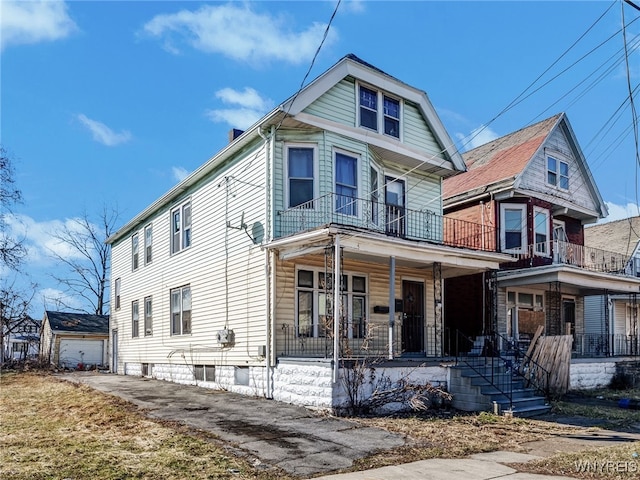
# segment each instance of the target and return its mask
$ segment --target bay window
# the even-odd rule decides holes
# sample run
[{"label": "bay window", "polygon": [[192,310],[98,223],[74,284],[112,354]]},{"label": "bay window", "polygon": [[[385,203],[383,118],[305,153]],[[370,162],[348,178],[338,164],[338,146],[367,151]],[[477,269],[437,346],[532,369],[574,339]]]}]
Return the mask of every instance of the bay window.
[{"label": "bay window", "polygon": [[534,253],[541,255],[548,255],[550,250],[549,245],[549,211],[538,207],[534,207],[534,242],[535,246]]},{"label": "bay window", "polygon": [[336,203],[336,212],[347,215],[358,216],[357,206],[358,188],[358,160],[356,157],[337,152],[335,154],[335,181]]},{"label": "bay window", "polygon": [[527,243],[526,228],[527,224],[526,219],[526,205],[514,205],[504,204],[500,206],[501,220],[501,227],[500,231],[501,241],[501,247],[502,251],[516,253],[524,253]]},{"label": "bay window", "polygon": [[288,207],[292,207],[313,208],[312,202],[315,194],[315,165],[314,161],[315,153],[315,147],[301,146],[288,146],[286,150],[287,156],[287,175]]}]

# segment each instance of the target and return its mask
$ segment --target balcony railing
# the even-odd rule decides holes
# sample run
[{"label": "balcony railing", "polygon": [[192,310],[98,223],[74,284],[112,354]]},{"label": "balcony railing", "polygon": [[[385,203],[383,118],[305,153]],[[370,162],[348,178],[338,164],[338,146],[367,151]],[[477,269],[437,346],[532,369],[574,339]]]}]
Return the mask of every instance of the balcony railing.
[{"label": "balcony railing", "polygon": [[633,276],[637,276],[638,268],[638,259],[626,255],[562,241],[553,241],[529,245],[524,253],[517,254],[517,267],[526,266],[535,266],[549,264],[573,265],[591,271]]},{"label": "balcony railing", "polygon": [[615,334],[574,334],[573,352],[575,356],[582,357],[600,357],[623,356],[640,356],[640,337],[635,335]]},{"label": "balcony railing", "polygon": [[413,240],[424,241],[450,246],[487,251],[496,251],[495,228],[488,226],[442,216],[427,209],[419,210],[331,193],[289,209],[279,212],[279,236],[283,237],[325,226],[330,224],[360,228],[396,237]]}]

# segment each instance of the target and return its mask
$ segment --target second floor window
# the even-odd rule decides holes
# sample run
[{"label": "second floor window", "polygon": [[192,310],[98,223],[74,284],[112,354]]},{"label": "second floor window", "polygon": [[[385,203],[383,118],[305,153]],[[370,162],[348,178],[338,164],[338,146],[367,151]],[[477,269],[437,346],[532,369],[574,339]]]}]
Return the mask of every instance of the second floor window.
[{"label": "second floor window", "polygon": [[139,236],[136,232],[136,234],[132,236],[132,270],[137,270],[139,266]]},{"label": "second floor window", "polygon": [[549,251],[549,214],[547,210],[536,207],[534,207],[534,233],[535,253],[541,255],[548,255]]},{"label": "second floor window", "polygon": [[314,147],[288,147],[287,151],[288,193],[289,202],[287,207],[293,207],[312,208],[312,202],[314,195]]},{"label": "second floor window", "polygon": [[354,157],[340,153],[335,153],[335,172],[336,212],[348,215],[357,216],[358,176],[357,177],[358,165],[358,159]]},{"label": "second floor window", "polygon": [[137,300],[136,300],[132,302],[132,337],[138,337],[139,335],[139,305]]},{"label": "second floor window", "polygon": [[569,168],[568,163],[549,156],[547,159],[547,183],[565,190],[569,190]]},{"label": "second floor window", "polygon": [[501,205],[501,227],[500,231],[501,239],[501,246],[503,251],[508,251],[516,253],[524,253],[527,241],[526,236],[526,205]]},{"label": "second floor window", "polygon": [[172,210],[171,215],[171,254],[176,253],[191,246],[191,202],[188,202]]},{"label": "second floor window", "polygon": [[145,265],[152,263],[152,225],[147,225],[144,230],[144,261]]},{"label": "second floor window", "polygon": [[171,290],[171,335],[191,334],[191,293],[190,286],[185,286]]},{"label": "second floor window", "polygon": [[144,299],[144,335],[149,336],[153,334],[152,327],[152,297],[149,296]]}]

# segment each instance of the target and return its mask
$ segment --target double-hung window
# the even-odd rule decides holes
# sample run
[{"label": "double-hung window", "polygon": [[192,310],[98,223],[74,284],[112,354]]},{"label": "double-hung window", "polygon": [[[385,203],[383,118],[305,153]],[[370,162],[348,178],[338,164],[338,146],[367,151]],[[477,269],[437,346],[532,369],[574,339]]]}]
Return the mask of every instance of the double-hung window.
[{"label": "double-hung window", "polygon": [[[400,139],[400,129],[401,107],[400,100],[396,99],[376,90],[360,85],[359,88],[359,126]],[[382,109],[378,108],[382,104]]]},{"label": "double-hung window", "polygon": [[152,225],[150,224],[145,227],[144,232],[144,264],[147,265],[152,262]]},{"label": "double-hung window", "polygon": [[171,212],[171,254],[176,253],[191,246],[191,202],[187,202],[182,205],[173,209]]},{"label": "double-hung window", "polygon": [[526,248],[527,241],[526,228],[527,224],[526,217],[526,205],[513,205],[505,204],[501,206],[501,245],[502,251],[516,253],[524,253]]},{"label": "double-hung window", "polygon": [[551,156],[547,156],[547,182],[549,185],[556,186],[564,190],[569,190],[569,166],[567,162],[559,160]]},{"label": "double-hung window", "polygon": [[139,305],[138,300],[132,301],[132,337],[138,337],[139,335]]},{"label": "double-hung window", "polygon": [[149,296],[144,298],[144,335],[149,336],[153,334],[152,325],[152,298],[153,297]]},{"label": "double-hung window", "polygon": [[132,270],[134,271],[138,269],[139,265],[139,236],[137,233],[132,236]]},{"label": "double-hung window", "polygon": [[534,252],[538,255],[548,255],[550,250],[549,243],[549,211],[538,207],[534,207],[534,241],[535,247]]},{"label": "double-hung window", "polygon": [[358,190],[358,158],[341,153],[335,152],[335,172],[336,212],[347,215],[358,216],[357,204]]},{"label": "double-hung window", "polygon": [[171,299],[171,334],[174,335],[191,334],[191,291],[190,286],[183,286],[183,287],[172,289],[170,293]]},{"label": "double-hung window", "polygon": [[288,201],[288,207],[313,208],[313,201],[315,190],[314,179],[315,163],[314,165],[315,148],[304,146],[288,146],[287,151]]},{"label": "double-hung window", "polygon": [[370,169],[370,200],[371,204],[370,209],[371,220],[372,224],[377,225],[379,224],[379,213],[380,185],[379,181],[380,177],[378,170],[372,166]]},{"label": "double-hung window", "polygon": [[116,310],[120,309],[121,292],[121,278],[119,277],[115,279],[114,293],[115,301],[115,308]]}]

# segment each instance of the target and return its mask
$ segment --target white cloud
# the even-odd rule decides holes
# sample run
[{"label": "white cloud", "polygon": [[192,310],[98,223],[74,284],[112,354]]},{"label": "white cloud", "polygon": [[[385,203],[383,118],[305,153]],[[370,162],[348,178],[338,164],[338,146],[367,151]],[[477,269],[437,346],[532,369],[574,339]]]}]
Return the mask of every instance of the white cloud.
[{"label": "white cloud", "polygon": [[499,138],[498,134],[488,127],[481,125],[481,126],[472,130],[469,135],[465,136],[457,132],[456,137],[461,140],[463,150],[470,150]]},{"label": "white cloud", "polygon": [[31,44],[46,41],[53,41],[66,37],[79,29],[67,12],[67,6],[65,2],[59,1],[19,1],[1,0],[0,5],[0,51],[10,45]]},{"label": "white cloud", "polygon": [[243,91],[235,90],[231,88],[225,88],[216,92],[215,96],[226,104],[237,105],[237,108],[206,110],[205,115],[214,122],[219,122],[226,123],[235,128],[246,129],[252,125],[268,112],[273,107],[273,101],[267,98],[263,98],[255,89],[246,86]]},{"label": "white cloud", "polygon": [[114,132],[113,130],[103,123],[89,118],[83,114],[77,114],[76,119],[82,123],[92,134],[94,140],[107,146],[115,146],[119,144],[126,143],[133,137],[129,131],[122,131],[119,133]]},{"label": "white cloud", "polygon": [[174,167],[176,166],[172,167],[172,173],[174,178],[179,182],[183,180],[191,173],[184,168],[182,167]]},{"label": "white cloud", "polygon": [[73,309],[82,310],[83,306],[84,306],[77,296],[68,294],[58,289],[52,288],[43,288],[37,292],[34,302],[37,306],[42,305],[45,310],[66,310]]},{"label": "white cloud", "polygon": [[[304,63],[312,58],[324,34],[326,24],[316,22],[299,32],[294,32],[290,27],[293,18],[253,12],[248,4],[229,3],[224,5],[206,5],[195,11],[182,10],[177,13],[157,15],[144,25],[143,29],[146,34],[163,40],[164,48],[173,53],[178,53],[179,49],[174,42],[174,37],[203,52],[221,54],[235,60],[253,63],[263,63],[270,60],[282,61],[294,64]],[[327,46],[336,40],[337,34],[332,28],[325,42]]]},{"label": "white cloud", "polygon": [[[362,0],[346,0],[341,3],[340,10],[344,13],[361,13],[365,11],[365,2]],[[335,5],[335,1],[331,1],[332,4]]]},{"label": "white cloud", "polygon": [[604,201],[608,209],[609,213],[607,217],[598,221],[598,223],[605,223],[623,219],[640,215],[640,210],[639,206],[635,203],[629,202],[625,205],[619,205],[612,202]]}]

